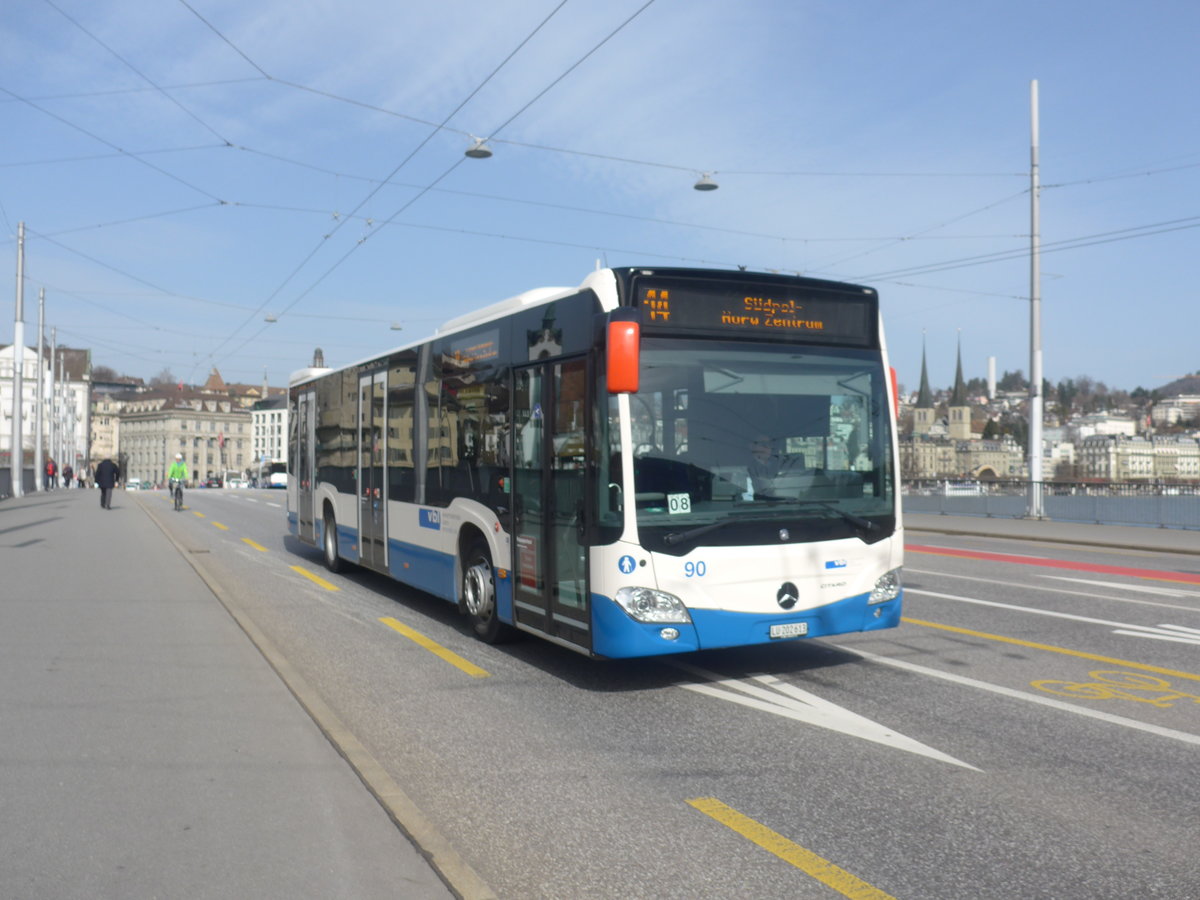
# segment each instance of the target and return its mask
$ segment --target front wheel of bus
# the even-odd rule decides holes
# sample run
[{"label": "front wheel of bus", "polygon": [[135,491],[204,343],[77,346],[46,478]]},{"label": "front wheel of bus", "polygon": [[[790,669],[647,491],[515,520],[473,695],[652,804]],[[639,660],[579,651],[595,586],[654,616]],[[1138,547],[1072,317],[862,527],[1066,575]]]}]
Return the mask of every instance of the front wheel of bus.
[{"label": "front wheel of bus", "polygon": [[336,573],[342,569],[342,561],[338,554],[336,518],[332,512],[328,512],[324,518],[323,537],[323,554],[324,564],[329,571]]},{"label": "front wheel of bus", "polygon": [[513,637],[513,629],[500,620],[497,614],[494,573],[489,552],[484,542],[475,542],[463,558],[462,598],[476,637],[488,644],[500,643]]}]

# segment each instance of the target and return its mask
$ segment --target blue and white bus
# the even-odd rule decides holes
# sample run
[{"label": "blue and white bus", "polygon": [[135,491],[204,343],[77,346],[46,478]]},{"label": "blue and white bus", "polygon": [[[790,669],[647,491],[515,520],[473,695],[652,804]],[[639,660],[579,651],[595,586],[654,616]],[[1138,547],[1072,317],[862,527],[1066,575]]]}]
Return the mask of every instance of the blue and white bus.
[{"label": "blue and white bus", "polygon": [[895,393],[875,291],[867,287],[789,276],[677,268],[621,268],[594,271],[579,287],[537,289],[448,322],[430,338],[339,369],[309,368],[294,373],[290,384],[288,514],[291,533],[321,549],[330,571],[352,562],[458,605],[481,640],[494,643],[524,631],[595,657],[624,658],[758,644],[895,626],[900,619],[903,540],[898,484]]},{"label": "blue and white bus", "polygon": [[262,487],[273,489],[282,489],[288,487],[288,468],[286,463],[280,462],[271,462],[264,471]]}]

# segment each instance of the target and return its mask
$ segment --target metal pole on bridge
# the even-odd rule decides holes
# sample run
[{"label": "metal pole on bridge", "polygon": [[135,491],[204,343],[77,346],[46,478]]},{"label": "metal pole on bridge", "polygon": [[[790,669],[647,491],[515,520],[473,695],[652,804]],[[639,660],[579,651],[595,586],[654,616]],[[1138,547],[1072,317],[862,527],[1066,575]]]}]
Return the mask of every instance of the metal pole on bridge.
[{"label": "metal pole on bridge", "polygon": [[1028,438],[1029,474],[1027,518],[1044,519],[1042,455],[1043,414],[1041,318],[1040,265],[1040,218],[1038,81],[1031,81],[1031,239],[1030,272],[1031,288],[1029,418]]},{"label": "metal pole on bridge", "polygon": [[37,374],[35,408],[35,426],[34,470],[35,490],[42,493],[46,488],[44,475],[45,453],[44,430],[45,413],[44,409],[45,397],[45,356],[44,325],[45,291],[44,287],[39,289],[37,344]]},{"label": "metal pole on bridge", "polygon": [[13,498],[24,496],[23,467],[23,376],[25,343],[24,326],[24,222],[18,222],[17,251],[16,292],[13,346],[13,366],[11,428],[11,489]]}]

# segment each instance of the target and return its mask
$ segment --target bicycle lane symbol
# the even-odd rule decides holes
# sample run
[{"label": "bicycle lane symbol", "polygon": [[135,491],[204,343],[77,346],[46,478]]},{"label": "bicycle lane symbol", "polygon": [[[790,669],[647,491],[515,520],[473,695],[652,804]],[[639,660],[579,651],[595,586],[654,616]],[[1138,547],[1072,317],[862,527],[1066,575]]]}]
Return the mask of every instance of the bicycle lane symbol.
[{"label": "bicycle lane symbol", "polygon": [[1139,673],[1110,670],[1096,670],[1089,672],[1091,682],[1075,682],[1060,680],[1041,680],[1031,682],[1031,686],[1047,693],[1079,699],[1108,700],[1121,700],[1147,704],[1160,708],[1173,708],[1177,702],[1200,704],[1200,695],[1189,693],[1175,689],[1167,679]]}]

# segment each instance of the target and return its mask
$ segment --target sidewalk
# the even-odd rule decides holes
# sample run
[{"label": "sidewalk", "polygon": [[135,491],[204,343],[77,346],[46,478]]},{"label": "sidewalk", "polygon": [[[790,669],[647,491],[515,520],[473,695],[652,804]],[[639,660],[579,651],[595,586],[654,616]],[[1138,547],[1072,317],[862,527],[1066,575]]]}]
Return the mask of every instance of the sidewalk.
[{"label": "sidewalk", "polygon": [[448,898],[454,896],[337,752],[204,582],[131,495],[116,490],[111,510],[100,509],[98,490],[59,490],[0,502],[0,862],[0,896],[7,898],[243,897],[276,898]]},{"label": "sidewalk", "polygon": [[1192,530],[1132,526],[1104,525],[997,517],[908,513],[902,518],[907,533],[934,532],[959,535],[972,535],[1050,543],[1067,543],[1119,549],[1141,549],[1163,552],[1200,555],[1200,532]]}]

